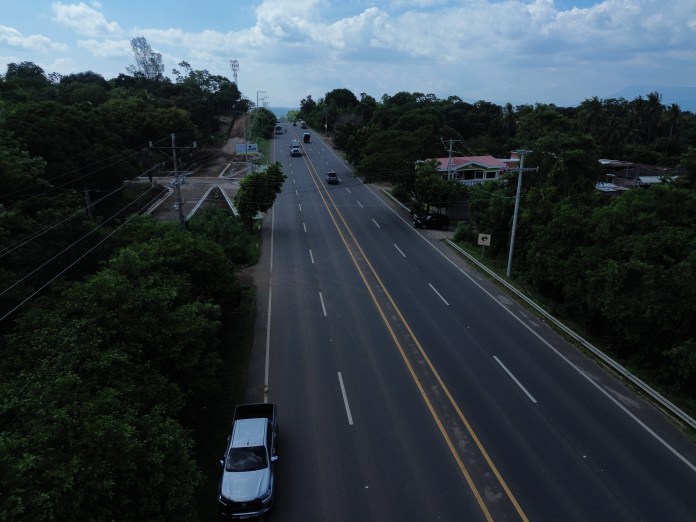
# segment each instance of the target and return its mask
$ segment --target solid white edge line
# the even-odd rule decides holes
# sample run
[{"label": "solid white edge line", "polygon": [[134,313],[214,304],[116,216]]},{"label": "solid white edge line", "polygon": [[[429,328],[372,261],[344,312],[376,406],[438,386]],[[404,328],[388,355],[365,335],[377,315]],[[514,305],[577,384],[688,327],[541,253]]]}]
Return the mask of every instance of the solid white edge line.
[{"label": "solid white edge line", "polygon": [[427,283],[430,287],[443,302],[448,306],[449,306],[449,304],[444,298],[435,288],[431,283]]},{"label": "solid white edge line", "polygon": [[537,402],[536,400],[527,390],[520,382],[511,372],[500,360],[495,354],[493,357],[496,361],[510,377],[517,385],[528,397],[532,402],[536,404]]},{"label": "solid white edge line", "polygon": [[268,287],[269,291],[267,308],[268,310],[266,332],[265,362],[264,377],[264,388],[263,397],[264,403],[268,403],[268,399],[270,364],[270,343],[271,321],[272,299],[272,286],[273,264],[274,236],[274,206],[271,211],[271,234],[270,251],[269,280]]},{"label": "solid white edge line", "polygon": [[341,390],[342,395],[347,416],[349,425],[353,425],[353,421],[348,401],[347,396],[344,385],[341,372],[339,370],[338,375],[339,383]]},{"label": "solid white edge line", "polygon": [[406,256],[402,250],[395,244],[393,244],[393,245],[401,255],[405,258],[406,258]]}]

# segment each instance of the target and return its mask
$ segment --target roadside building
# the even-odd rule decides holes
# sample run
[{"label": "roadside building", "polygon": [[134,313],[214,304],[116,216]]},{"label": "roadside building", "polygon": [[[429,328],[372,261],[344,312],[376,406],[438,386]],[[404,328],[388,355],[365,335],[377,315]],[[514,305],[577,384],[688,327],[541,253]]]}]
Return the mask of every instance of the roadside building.
[{"label": "roadside building", "polygon": [[514,152],[510,158],[504,159],[496,158],[490,155],[446,157],[442,158],[433,158],[437,163],[437,170],[442,174],[443,178],[455,180],[467,186],[481,184],[490,181],[498,180],[509,170],[517,168],[519,164],[519,158]]}]

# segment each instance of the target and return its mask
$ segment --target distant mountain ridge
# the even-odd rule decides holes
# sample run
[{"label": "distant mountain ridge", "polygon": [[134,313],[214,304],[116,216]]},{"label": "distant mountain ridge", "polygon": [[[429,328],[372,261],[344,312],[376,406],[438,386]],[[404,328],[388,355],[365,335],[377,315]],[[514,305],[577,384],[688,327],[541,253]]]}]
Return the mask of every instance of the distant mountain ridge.
[{"label": "distant mountain ridge", "polygon": [[294,111],[299,111],[300,109],[299,107],[295,108],[281,107],[267,107],[267,109],[271,111],[276,117],[277,118],[285,117],[289,111],[296,110]]}]

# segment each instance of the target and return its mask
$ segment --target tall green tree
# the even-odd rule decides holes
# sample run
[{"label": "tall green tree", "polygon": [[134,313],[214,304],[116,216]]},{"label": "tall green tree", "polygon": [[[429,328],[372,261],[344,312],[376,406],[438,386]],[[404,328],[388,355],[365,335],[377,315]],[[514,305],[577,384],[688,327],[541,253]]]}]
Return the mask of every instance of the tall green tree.
[{"label": "tall green tree", "polygon": [[239,189],[234,199],[235,206],[240,216],[250,229],[254,219],[259,212],[265,212],[272,207],[277,195],[281,190],[286,177],[282,172],[282,168],[279,162],[275,162],[267,167],[265,171],[258,171],[248,174],[240,183]]},{"label": "tall green tree", "polygon": [[125,69],[133,75],[139,75],[143,77],[147,80],[159,80],[163,79],[164,67],[161,53],[155,52],[151,47],[144,36],[139,36],[134,38],[130,42],[134,57],[135,63],[128,65]]},{"label": "tall green tree", "polygon": [[415,179],[413,185],[412,197],[415,202],[417,207],[427,211],[432,207],[442,210],[454,206],[464,193],[464,187],[456,181],[444,179],[441,174],[437,170],[437,163],[433,161],[418,162],[415,166]]},{"label": "tall green tree", "polygon": [[266,108],[262,107],[253,109],[250,116],[251,122],[251,127],[250,132],[251,136],[269,139],[273,136],[274,128],[277,123],[277,119],[274,113]]}]

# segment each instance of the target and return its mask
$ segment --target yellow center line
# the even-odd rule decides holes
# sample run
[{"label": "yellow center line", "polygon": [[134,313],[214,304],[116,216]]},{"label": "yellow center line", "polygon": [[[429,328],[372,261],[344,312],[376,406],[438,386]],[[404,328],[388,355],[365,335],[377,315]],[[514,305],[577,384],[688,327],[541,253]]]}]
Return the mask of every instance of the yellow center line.
[{"label": "yellow center line", "polygon": [[313,181],[335,227],[376,307],[410,374],[449,448],[486,519],[492,522],[493,519],[470,474],[460,457],[452,440],[437,413],[426,391],[423,387],[391,324],[377,298],[335,217],[334,212],[339,218],[360,254],[380,286],[410,336],[463,424],[466,428],[485,460],[520,517],[523,521],[528,522],[527,517],[499,471],[486,451],[483,445],[434,366],[420,342],[414,333],[355,237],[335,202],[324,185],[317,182],[318,172],[314,166],[304,155],[303,157],[312,175]]}]

